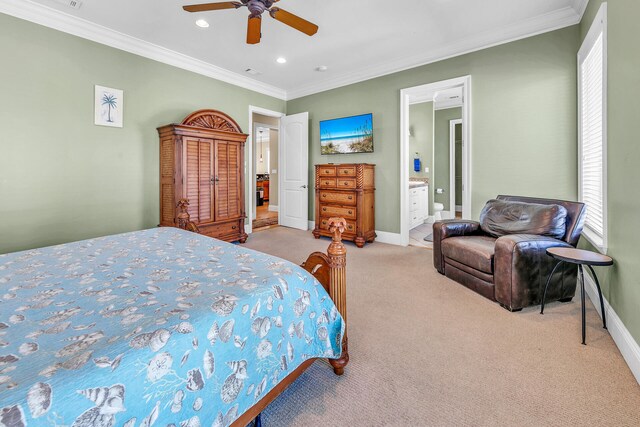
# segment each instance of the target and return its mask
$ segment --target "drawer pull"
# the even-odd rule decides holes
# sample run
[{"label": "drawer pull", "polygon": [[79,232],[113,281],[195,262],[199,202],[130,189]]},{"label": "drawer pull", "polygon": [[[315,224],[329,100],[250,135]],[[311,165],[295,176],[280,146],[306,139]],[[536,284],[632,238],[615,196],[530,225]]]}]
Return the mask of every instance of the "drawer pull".
[{"label": "drawer pull", "polygon": [[349,184],[349,183],[345,181],[344,184],[346,186],[350,185]]},{"label": "drawer pull", "polygon": [[326,198],[328,196],[325,194],[323,194],[323,198]]},{"label": "drawer pull", "polygon": [[326,207],[323,207],[323,211],[326,212],[327,211]]},{"label": "drawer pull", "polygon": [[234,224],[234,226],[232,226],[232,230],[235,230],[237,228]]},{"label": "drawer pull", "polygon": [[348,229],[351,230],[353,229],[353,226],[352,225],[348,225]]},{"label": "drawer pull", "polygon": [[350,195],[349,197],[348,195],[348,200],[352,200],[353,198],[354,197]]},{"label": "drawer pull", "polygon": [[346,170],[343,171],[344,174],[348,174],[350,172]]},{"label": "drawer pull", "polygon": [[348,214],[352,214],[352,210],[350,210],[349,209]]}]

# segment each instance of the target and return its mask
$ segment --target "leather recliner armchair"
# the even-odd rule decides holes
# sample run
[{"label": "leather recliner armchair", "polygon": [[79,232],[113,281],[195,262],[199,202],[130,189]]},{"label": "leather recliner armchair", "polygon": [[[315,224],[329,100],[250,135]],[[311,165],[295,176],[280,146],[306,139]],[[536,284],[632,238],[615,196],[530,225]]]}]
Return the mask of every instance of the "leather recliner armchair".
[{"label": "leather recliner armchair", "polygon": [[[448,220],[436,222],[433,228],[433,247],[434,265],[437,271],[494,301],[510,311],[518,311],[525,307],[540,304],[546,281],[555,264],[554,260],[546,254],[546,249],[552,247],[575,247],[579,241],[586,214],[586,207],[583,203],[549,199],[513,196],[497,196],[498,201],[508,201],[563,206],[567,211],[564,237],[560,239],[541,235],[529,234],[510,234],[495,238],[483,232],[478,221]],[[574,297],[577,281],[577,268],[575,264],[564,263],[554,273],[547,292],[547,301],[569,302]]]}]

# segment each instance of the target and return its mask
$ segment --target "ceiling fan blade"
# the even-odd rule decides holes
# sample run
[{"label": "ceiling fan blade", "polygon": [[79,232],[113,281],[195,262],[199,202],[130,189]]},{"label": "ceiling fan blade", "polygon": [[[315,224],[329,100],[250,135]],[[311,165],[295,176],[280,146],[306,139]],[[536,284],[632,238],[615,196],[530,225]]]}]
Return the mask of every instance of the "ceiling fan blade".
[{"label": "ceiling fan blade", "polygon": [[275,19],[310,36],[314,35],[318,30],[318,26],[306,20],[284,10],[279,8],[272,8],[270,11],[271,16]]},{"label": "ceiling fan blade", "polygon": [[247,44],[256,44],[260,42],[261,36],[261,16],[249,16],[248,20],[247,37]]},{"label": "ceiling fan blade", "polygon": [[190,12],[199,12],[215,10],[231,9],[235,9],[241,7],[242,5],[241,3],[233,1],[228,2],[210,3],[203,4],[191,5],[182,6],[184,10]]}]

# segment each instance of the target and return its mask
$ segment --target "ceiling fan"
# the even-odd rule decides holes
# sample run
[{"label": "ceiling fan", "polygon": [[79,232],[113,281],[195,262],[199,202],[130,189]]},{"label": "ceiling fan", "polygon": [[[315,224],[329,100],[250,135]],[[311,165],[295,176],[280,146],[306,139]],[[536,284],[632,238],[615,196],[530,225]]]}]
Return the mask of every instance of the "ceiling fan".
[{"label": "ceiling fan", "polygon": [[318,26],[298,16],[277,7],[271,7],[280,0],[241,0],[239,1],[233,1],[182,6],[184,10],[190,12],[201,12],[214,10],[233,9],[237,9],[243,7],[247,7],[250,12],[248,19],[247,40],[247,44],[256,44],[260,42],[261,36],[261,26],[262,14],[267,10],[271,17],[289,26],[310,36],[314,35],[318,30]]}]

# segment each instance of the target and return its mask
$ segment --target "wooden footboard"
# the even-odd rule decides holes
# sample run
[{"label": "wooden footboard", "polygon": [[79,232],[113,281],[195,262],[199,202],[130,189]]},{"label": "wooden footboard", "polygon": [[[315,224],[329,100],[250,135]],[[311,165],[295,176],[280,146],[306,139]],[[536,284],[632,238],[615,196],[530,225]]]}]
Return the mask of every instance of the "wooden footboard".
[{"label": "wooden footboard", "polygon": [[[331,243],[328,248],[327,253],[317,252],[312,253],[302,265],[310,273],[321,283],[330,296],[344,320],[347,324],[346,285],[346,248],[342,242],[341,237],[346,227],[346,220],[342,218],[329,218],[329,229],[333,234]],[[342,345],[342,356],[338,359],[328,359],[337,375],[342,375],[349,360],[347,332],[345,328]]]},{"label": "wooden footboard", "polygon": [[[321,252],[315,252],[309,255],[307,259],[301,266],[316,278],[326,290],[346,323],[347,322],[346,287],[346,248],[342,242],[342,236],[347,224],[344,218],[330,218],[329,223],[329,229],[333,235],[326,254]],[[259,401],[232,423],[233,427],[244,427],[251,421],[306,370],[316,359],[308,359],[286,377]],[[187,209],[189,204],[187,199],[183,199],[178,202],[178,227],[189,231],[198,232],[198,227],[190,219]],[[328,359],[336,375],[342,375],[349,360],[346,326],[342,344],[342,353],[340,359]]]}]

